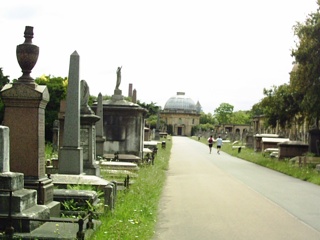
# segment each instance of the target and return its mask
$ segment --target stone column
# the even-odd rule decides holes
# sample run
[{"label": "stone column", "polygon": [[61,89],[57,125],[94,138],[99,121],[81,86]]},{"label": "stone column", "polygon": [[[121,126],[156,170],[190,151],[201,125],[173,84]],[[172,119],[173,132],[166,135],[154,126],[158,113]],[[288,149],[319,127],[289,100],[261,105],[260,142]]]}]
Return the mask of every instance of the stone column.
[{"label": "stone column", "polygon": [[132,85],[133,87],[132,83],[129,84],[128,97],[132,97]]},{"label": "stone column", "polygon": [[64,123],[63,140],[62,147],[59,152],[59,174],[83,174],[83,150],[80,146],[80,80],[79,67],[80,58],[76,50],[70,57],[69,73],[68,80],[68,85],[66,103],[66,109]]},{"label": "stone column", "polygon": [[0,126],[0,166],[0,173],[4,172],[8,172],[10,171],[9,158],[10,160],[9,148],[10,150],[9,135],[9,128],[4,126]]},{"label": "stone column", "polygon": [[132,100],[132,102],[135,103],[137,102],[137,92],[135,88],[133,91]]},{"label": "stone column", "polygon": [[100,118],[100,120],[96,122],[96,155],[102,157],[104,153],[103,151],[104,147],[105,137],[104,138],[103,121],[103,111],[102,94],[100,93],[99,92],[98,99],[96,113]]}]

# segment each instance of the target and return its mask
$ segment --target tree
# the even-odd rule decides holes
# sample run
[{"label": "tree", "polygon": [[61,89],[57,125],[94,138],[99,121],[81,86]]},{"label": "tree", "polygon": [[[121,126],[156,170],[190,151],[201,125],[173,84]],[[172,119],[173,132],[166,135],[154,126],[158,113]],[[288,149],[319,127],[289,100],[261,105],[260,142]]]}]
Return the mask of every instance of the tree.
[{"label": "tree", "polygon": [[52,133],[53,125],[54,121],[58,119],[58,114],[60,110],[60,101],[66,98],[67,86],[67,78],[58,77],[50,76],[51,75],[46,76],[44,75],[40,77],[35,79],[35,82],[40,85],[46,85],[48,89],[50,95],[50,99],[46,107],[45,116],[45,140],[51,142],[52,140]]},{"label": "tree", "polygon": [[291,87],[287,83],[279,86],[274,86],[270,89],[263,89],[265,97],[261,101],[259,107],[263,108],[263,112],[267,122],[269,126],[276,127],[278,123],[281,127],[290,126],[291,122],[300,111],[299,104],[294,97]]},{"label": "tree", "polygon": [[[4,86],[10,82],[9,77],[10,76],[5,76],[3,73],[2,68],[0,68],[0,88],[1,90]],[[3,121],[4,115],[4,104],[1,98],[0,99],[0,125]]]},{"label": "tree", "polygon": [[309,119],[314,119],[318,128],[318,121],[320,114],[320,98],[319,94],[320,90],[320,55],[319,57],[320,49],[320,7],[320,1],[318,0],[318,9],[313,13],[309,14],[304,23],[298,22],[294,27],[295,34],[299,40],[296,45],[296,49],[292,49],[292,55],[295,59],[295,69],[291,72],[290,83],[292,88],[293,96],[297,101],[300,100],[299,104],[300,110]]},{"label": "tree", "polygon": [[251,116],[250,111],[238,111],[233,113],[230,119],[230,123],[235,124],[250,124],[251,122]]},{"label": "tree", "polygon": [[203,112],[201,112],[200,115],[200,124],[206,124],[208,123],[213,125],[218,123],[217,122],[217,121],[215,117],[210,113],[206,114]]},{"label": "tree", "polygon": [[[152,102],[150,104],[138,101],[137,100],[137,104],[142,107],[149,111],[148,112],[145,117],[146,119],[147,124],[149,125],[151,129],[157,127],[158,117],[159,117],[158,114],[161,109],[161,107],[156,105],[156,103]],[[163,120],[162,122],[161,120],[160,125],[164,124]]]},{"label": "tree", "polygon": [[214,110],[215,116],[219,123],[219,124],[223,124],[230,123],[231,117],[233,112],[234,106],[231,105],[227,103],[221,103],[219,107]]}]

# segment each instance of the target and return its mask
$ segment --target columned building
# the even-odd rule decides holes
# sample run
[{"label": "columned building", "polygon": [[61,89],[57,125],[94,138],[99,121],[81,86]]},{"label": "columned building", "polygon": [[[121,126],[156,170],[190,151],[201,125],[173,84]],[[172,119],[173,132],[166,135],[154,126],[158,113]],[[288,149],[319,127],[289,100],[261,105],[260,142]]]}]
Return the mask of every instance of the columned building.
[{"label": "columned building", "polygon": [[168,99],[165,105],[163,110],[161,112],[160,117],[163,122],[165,122],[165,130],[169,134],[179,136],[192,136],[192,127],[199,125],[200,118],[201,106],[199,102],[196,105],[191,98],[187,97],[184,92],[177,92],[177,95],[172,97]]}]

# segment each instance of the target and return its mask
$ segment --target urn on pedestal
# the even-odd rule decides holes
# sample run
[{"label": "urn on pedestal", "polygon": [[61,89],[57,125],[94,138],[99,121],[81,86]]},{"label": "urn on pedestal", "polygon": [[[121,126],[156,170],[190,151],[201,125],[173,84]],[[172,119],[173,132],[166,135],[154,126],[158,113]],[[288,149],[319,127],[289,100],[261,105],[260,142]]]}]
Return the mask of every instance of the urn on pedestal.
[{"label": "urn on pedestal", "polygon": [[34,79],[30,76],[30,74],[37,61],[39,54],[39,47],[33,44],[32,45],[33,31],[33,27],[30,26],[26,26],[25,29],[24,35],[25,39],[24,43],[17,46],[16,50],[16,54],[18,62],[22,70],[23,74],[18,80],[17,82],[20,83],[31,84],[35,85]]}]

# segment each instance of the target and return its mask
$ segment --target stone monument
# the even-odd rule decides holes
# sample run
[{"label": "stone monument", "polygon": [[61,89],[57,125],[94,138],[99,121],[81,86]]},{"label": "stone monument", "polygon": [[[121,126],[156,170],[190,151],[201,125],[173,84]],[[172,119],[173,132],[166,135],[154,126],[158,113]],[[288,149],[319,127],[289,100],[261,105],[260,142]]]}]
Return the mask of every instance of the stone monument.
[{"label": "stone monument", "polygon": [[98,96],[97,107],[97,114],[100,118],[96,123],[96,155],[102,157],[103,155],[103,147],[105,140],[103,128],[103,114],[102,95],[100,92]]},{"label": "stone monument", "polygon": [[[144,124],[144,118],[147,110],[139,106],[138,104],[131,102],[125,100],[120,89],[122,67],[118,67],[117,72],[117,80],[115,89],[111,99],[102,102],[103,108],[103,129],[106,140],[104,143],[104,154],[112,154],[117,153],[137,156],[141,158],[143,157],[143,146]],[[97,114],[97,105],[95,104],[92,107]]]},{"label": "stone monument", "polygon": [[70,57],[69,73],[68,80],[68,85],[66,101],[67,103],[64,121],[63,142],[59,152],[59,174],[83,174],[83,150],[80,146],[80,77],[79,66],[80,58],[76,50]]},{"label": "stone monument", "polygon": [[[44,219],[49,219],[50,215],[50,209],[44,205],[37,205],[37,190],[24,189],[24,173],[10,172],[10,151],[9,128],[5,126],[0,126],[0,217],[0,232],[4,232],[9,236],[16,232],[29,232],[41,225],[41,222],[36,221],[32,221],[32,218]],[[24,219],[20,221],[18,218]]]},{"label": "stone monument", "polygon": [[89,90],[89,86],[85,80],[81,80],[80,84],[81,90],[81,99],[80,122],[80,132],[81,140],[80,145],[83,150],[83,169],[86,174],[100,176],[100,169],[99,164],[96,163],[96,128],[95,124],[100,118],[99,116],[95,115],[93,111],[88,104],[90,94]]},{"label": "stone monument", "polygon": [[10,138],[11,146],[10,150],[11,166],[12,171],[19,172],[24,174],[24,187],[30,189],[34,189],[38,191],[37,198],[38,204],[51,204],[58,207],[59,203],[53,203],[53,187],[52,180],[45,176],[45,108],[49,100],[49,93],[46,86],[37,85],[34,80],[30,75],[31,71],[36,64],[40,48],[32,44],[33,32],[33,27],[27,26],[24,33],[25,42],[17,46],[17,58],[23,74],[15,83],[6,84],[1,91],[1,95],[5,106],[4,120],[3,125],[10,127]]}]

